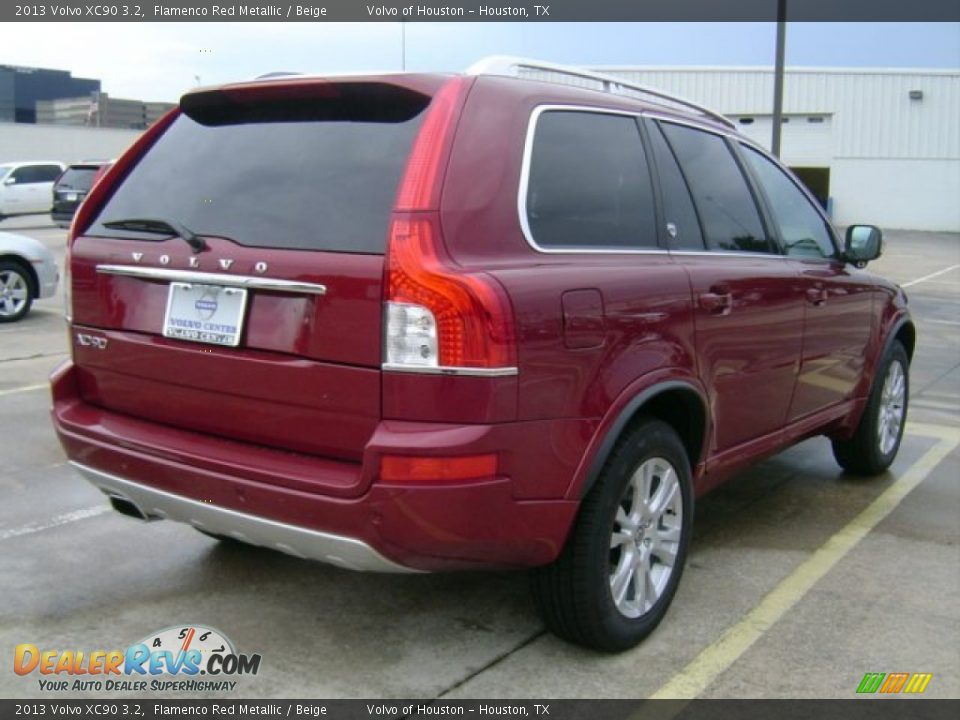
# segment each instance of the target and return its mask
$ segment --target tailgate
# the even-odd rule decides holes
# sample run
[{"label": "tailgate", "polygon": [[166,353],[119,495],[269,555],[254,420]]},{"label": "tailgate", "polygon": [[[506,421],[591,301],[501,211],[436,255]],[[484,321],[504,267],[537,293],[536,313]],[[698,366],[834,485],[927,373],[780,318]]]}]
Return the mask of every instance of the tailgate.
[{"label": "tailgate", "polygon": [[358,462],[380,416],[380,385],[383,252],[395,193],[433,81],[410,76],[404,85],[379,82],[273,82],[194,93],[182,99],[180,114],[111,192],[108,200],[71,246],[74,352],[84,400],[105,409],[179,428],[281,450]]}]

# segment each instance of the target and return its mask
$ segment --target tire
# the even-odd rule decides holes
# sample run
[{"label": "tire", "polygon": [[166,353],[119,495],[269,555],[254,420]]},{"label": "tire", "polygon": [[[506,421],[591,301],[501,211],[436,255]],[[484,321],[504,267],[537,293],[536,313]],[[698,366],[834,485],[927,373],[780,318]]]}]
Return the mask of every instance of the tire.
[{"label": "tire", "polygon": [[[594,487],[586,496],[565,547],[553,564],[531,571],[531,584],[535,603],[549,630],[565,640],[603,651],[620,651],[633,647],[650,634],[666,614],[681,577],[691,534],[693,511],[691,471],[685,448],[674,430],[662,421],[646,419],[633,426],[618,442]],[[670,493],[665,503],[659,493],[661,488]],[[642,580],[644,597],[634,579]]]},{"label": "tire", "polygon": [[902,438],[909,402],[909,360],[902,344],[894,340],[878,367],[866,406],[854,434],[848,439],[832,439],[834,458],[844,470],[854,475],[871,476],[880,474],[887,470],[897,455]]},{"label": "tire", "polygon": [[11,261],[0,261],[0,323],[14,322],[22,319],[29,312],[33,299],[31,288],[31,280],[26,270],[19,263]]}]

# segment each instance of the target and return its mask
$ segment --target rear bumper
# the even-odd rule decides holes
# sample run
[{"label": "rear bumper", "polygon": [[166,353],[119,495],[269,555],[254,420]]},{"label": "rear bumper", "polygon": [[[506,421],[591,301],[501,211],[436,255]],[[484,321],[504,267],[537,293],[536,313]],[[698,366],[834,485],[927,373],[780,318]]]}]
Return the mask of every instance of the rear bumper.
[{"label": "rear bumper", "polygon": [[[86,404],[78,392],[74,366],[68,362],[51,377],[54,403],[52,418],[59,438],[74,467],[107,495],[133,503],[147,519],[168,519],[185,522],[203,530],[351,569],[392,572],[545,565],[557,557],[579,506],[574,500],[528,497],[530,489],[507,474],[484,480],[452,485],[389,485],[374,481],[360,497],[337,497],[269,482],[261,473],[252,476],[242,464],[244,445],[236,442],[236,459],[222,457],[224,441],[190,433],[194,451],[208,441],[218,462],[180,454],[170,445],[146,442],[152,428],[160,440],[168,440],[173,430]],[[518,423],[507,426],[460,427],[419,423],[383,422],[374,435],[364,463],[376,462],[380,453],[437,447],[452,455],[489,451],[492,443],[502,443],[504,437],[515,437],[516,448],[501,448],[508,458],[512,451],[531,457],[531,437],[556,438],[557,430],[541,423]],[[547,468],[541,456],[531,459],[548,478],[551,472],[568,472],[568,462]],[[317,458],[317,472],[324,472],[330,462]]]},{"label": "rear bumper", "polygon": [[187,523],[200,530],[233,538],[243,542],[273,549],[302,558],[319,560],[351,570],[387,572],[409,572],[411,570],[389,560],[365,543],[353,538],[321,532],[219,507],[136,483],[84,465],[71,460],[72,465],[90,482],[112,499],[122,500],[133,505],[145,520],[172,520]]}]

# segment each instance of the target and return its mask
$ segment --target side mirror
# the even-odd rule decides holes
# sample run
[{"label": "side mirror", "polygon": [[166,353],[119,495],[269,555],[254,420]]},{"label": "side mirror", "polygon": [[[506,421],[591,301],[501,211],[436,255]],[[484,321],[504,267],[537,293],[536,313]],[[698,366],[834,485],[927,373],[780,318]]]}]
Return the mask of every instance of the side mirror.
[{"label": "side mirror", "polygon": [[7,178],[3,181],[4,186],[8,186],[16,184],[16,179],[11,174],[11,176]]},{"label": "side mirror", "polygon": [[860,267],[865,266],[867,262],[874,260],[882,254],[882,233],[880,229],[871,225],[854,225],[847,228],[845,240],[844,256],[846,260]]}]

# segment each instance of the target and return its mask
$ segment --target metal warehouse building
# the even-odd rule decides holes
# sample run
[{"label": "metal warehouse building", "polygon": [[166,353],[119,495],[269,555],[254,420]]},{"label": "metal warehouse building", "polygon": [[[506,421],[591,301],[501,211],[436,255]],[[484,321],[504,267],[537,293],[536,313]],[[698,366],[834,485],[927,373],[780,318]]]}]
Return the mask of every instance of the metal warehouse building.
[{"label": "metal warehouse building", "polygon": [[[947,70],[803,68],[786,70],[784,86],[784,119],[781,156],[784,162],[795,170],[832,213],[836,224],[871,223],[887,228],[960,231],[960,70]],[[654,68],[604,67],[595,70],[673,93],[712,107],[737,121],[741,131],[769,149],[771,138],[774,75],[770,68]]]}]

